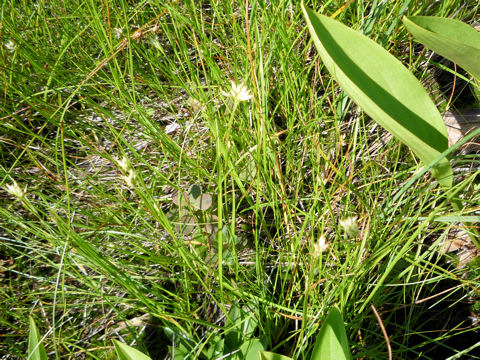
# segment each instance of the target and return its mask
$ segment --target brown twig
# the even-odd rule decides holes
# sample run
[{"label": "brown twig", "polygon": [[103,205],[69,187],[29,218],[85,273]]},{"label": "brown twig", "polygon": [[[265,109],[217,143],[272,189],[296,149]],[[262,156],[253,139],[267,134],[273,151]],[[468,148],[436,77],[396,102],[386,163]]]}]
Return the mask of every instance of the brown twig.
[{"label": "brown twig", "polygon": [[456,64],[452,64],[454,65],[454,73],[453,84],[451,94],[447,104],[446,109],[449,109],[451,102],[452,102],[455,91],[456,86],[457,72],[457,68]]},{"label": "brown twig", "polygon": [[388,335],[384,326],[381,318],[375,307],[372,302],[371,306],[372,310],[374,313],[386,341],[387,348],[388,352],[388,359],[391,360],[392,360],[393,356],[392,354],[392,350],[388,336]]},{"label": "brown twig", "polygon": [[446,293],[448,293],[458,288],[463,286],[463,284],[460,284],[453,287],[449,288],[434,295],[415,301],[415,305],[420,304],[429,300],[433,299]]}]

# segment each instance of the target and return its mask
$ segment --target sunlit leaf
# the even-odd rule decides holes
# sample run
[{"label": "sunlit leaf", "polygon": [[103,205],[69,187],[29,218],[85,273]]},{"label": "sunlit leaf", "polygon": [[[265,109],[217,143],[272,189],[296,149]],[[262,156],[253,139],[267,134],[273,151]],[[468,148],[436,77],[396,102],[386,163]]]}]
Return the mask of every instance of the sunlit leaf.
[{"label": "sunlit leaf", "polygon": [[181,209],[185,208],[189,203],[189,199],[187,194],[185,192],[181,191],[176,191],[172,196],[172,202],[176,205]]},{"label": "sunlit leaf", "polygon": [[119,360],[151,360],[151,358],[139,351],[127,345],[116,340],[113,340],[114,344]]},{"label": "sunlit leaf", "polygon": [[169,339],[175,346],[169,346],[170,354],[174,354],[174,360],[181,360],[190,358],[192,354],[192,350],[195,346],[195,342],[187,335],[179,329],[172,327],[163,327],[165,333]]},{"label": "sunlit leaf", "polygon": [[[379,45],[365,36],[330,18],[317,14],[302,4],[302,8],[311,35],[324,64],[345,92],[371,117],[406,145],[426,164],[436,160],[448,147],[447,131],[439,112],[418,80],[395,58]],[[452,169],[447,159],[444,158],[431,169],[432,174],[444,186],[452,186]]]},{"label": "sunlit leaf", "polygon": [[201,189],[199,185],[193,184],[190,188],[189,193],[190,197],[194,199],[193,200],[198,198],[202,193]]},{"label": "sunlit leaf", "polygon": [[415,39],[427,47],[446,58],[454,62],[469,72],[478,79],[480,79],[480,33],[472,27],[458,20],[448,18],[425,16],[403,17],[403,22],[408,31],[413,35]]},{"label": "sunlit leaf", "polygon": [[337,308],[332,308],[324,323],[321,328],[319,333],[316,339],[314,349],[310,360],[346,360],[351,359],[351,354],[349,348],[348,342],[342,316]]},{"label": "sunlit leaf", "polygon": [[260,360],[292,360],[292,358],[279,354],[271,352],[263,351],[261,352],[260,353]]},{"label": "sunlit leaf", "polygon": [[209,194],[202,194],[195,199],[191,199],[191,202],[192,206],[198,210],[202,210],[204,211],[211,207],[212,203],[212,196]]},{"label": "sunlit leaf", "polygon": [[252,339],[244,342],[240,347],[240,358],[243,360],[243,359],[248,360],[258,360],[260,356],[259,353],[265,349],[264,345],[260,339]]},{"label": "sunlit leaf", "polygon": [[40,334],[32,317],[30,317],[29,320],[30,324],[29,329],[28,352],[27,358],[30,360],[48,360],[45,349],[42,342],[40,342],[41,338]]},{"label": "sunlit leaf", "polygon": [[221,358],[221,357],[224,353],[225,341],[222,337],[218,335],[215,335],[210,338],[207,353],[207,359],[214,359]]},{"label": "sunlit leaf", "polygon": [[226,327],[225,339],[227,348],[232,351],[238,348],[242,342],[253,337],[255,331],[258,325],[258,322],[255,316],[255,314],[248,310],[248,306],[241,308],[236,305],[233,305],[227,315],[225,321],[225,329]]},{"label": "sunlit leaf", "polygon": [[195,184],[190,187],[188,194],[182,191],[175,192],[172,197],[172,202],[180,208],[180,210],[183,210],[190,205],[195,210],[200,210],[204,211],[210,208],[212,204],[212,197],[210,194],[202,193],[201,188]]}]

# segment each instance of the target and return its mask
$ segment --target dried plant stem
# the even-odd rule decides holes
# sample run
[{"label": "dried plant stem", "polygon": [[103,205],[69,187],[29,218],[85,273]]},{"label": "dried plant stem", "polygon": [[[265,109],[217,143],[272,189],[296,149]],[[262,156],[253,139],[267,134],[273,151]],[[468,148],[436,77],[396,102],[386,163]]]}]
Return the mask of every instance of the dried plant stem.
[{"label": "dried plant stem", "polygon": [[373,303],[371,305],[372,311],[373,311],[384,336],[386,342],[388,353],[388,359],[391,360],[393,357],[392,353],[392,349],[390,343],[388,335],[384,326],[381,318]]}]

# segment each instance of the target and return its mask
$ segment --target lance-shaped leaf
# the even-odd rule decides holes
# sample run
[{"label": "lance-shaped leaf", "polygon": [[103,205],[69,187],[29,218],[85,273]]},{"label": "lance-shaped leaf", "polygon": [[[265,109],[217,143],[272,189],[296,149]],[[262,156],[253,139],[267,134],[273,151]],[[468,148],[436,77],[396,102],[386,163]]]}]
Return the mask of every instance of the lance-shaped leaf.
[{"label": "lance-shaped leaf", "polygon": [[[302,2],[303,12],[312,37],[324,64],[350,98],[372,118],[406,145],[426,164],[436,160],[448,147],[447,131],[439,112],[418,80],[396,59],[379,45],[365,36],[328,17],[317,14],[308,8],[304,7]],[[447,159],[443,158],[430,170],[442,185],[450,187],[452,183],[452,169]]]},{"label": "lance-shaped leaf", "polygon": [[151,360],[151,358],[139,351],[134,348],[127,345],[116,340],[114,340],[114,344],[118,357],[119,360]]},{"label": "lance-shaped leaf", "polygon": [[260,360],[293,360],[292,358],[279,354],[271,352],[263,351],[261,352],[260,353]]},{"label": "lance-shaped leaf", "polygon": [[333,307],[330,312],[321,328],[319,333],[316,339],[314,349],[310,360],[347,360],[351,359],[351,355],[342,316],[340,312],[337,308]]},{"label": "lance-shaped leaf", "polygon": [[413,35],[415,39],[427,47],[446,58],[454,62],[472,74],[475,78],[480,79],[480,34],[472,27],[458,20],[447,18],[423,16],[403,17],[403,22],[408,31]]},{"label": "lance-shaped leaf", "polygon": [[34,360],[48,360],[45,349],[41,340],[42,339],[34,321],[32,317],[29,318],[30,326],[30,330],[28,342],[28,355],[27,359]]}]

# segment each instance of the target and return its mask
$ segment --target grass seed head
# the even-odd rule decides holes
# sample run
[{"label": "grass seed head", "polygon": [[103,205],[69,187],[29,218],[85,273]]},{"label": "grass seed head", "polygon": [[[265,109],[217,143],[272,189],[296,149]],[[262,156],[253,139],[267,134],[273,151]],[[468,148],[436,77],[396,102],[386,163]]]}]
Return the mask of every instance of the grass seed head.
[{"label": "grass seed head", "polygon": [[5,186],[6,191],[12,196],[16,197],[18,200],[22,201],[26,193],[27,187],[24,188],[23,191],[14,179],[13,184]]}]

